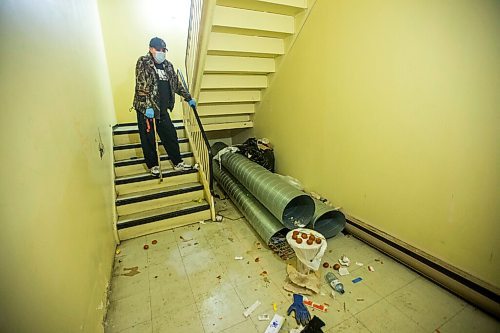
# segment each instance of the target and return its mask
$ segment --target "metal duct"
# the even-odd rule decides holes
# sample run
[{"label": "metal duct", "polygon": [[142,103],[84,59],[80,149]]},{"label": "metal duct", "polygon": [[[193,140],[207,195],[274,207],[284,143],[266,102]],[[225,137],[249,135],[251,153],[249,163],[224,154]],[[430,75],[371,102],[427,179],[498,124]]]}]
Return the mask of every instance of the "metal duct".
[{"label": "metal duct", "polygon": [[228,195],[262,239],[269,245],[272,236],[284,229],[283,225],[254,197],[250,194],[246,188],[239,183],[227,172],[223,169],[221,170],[217,161],[213,161],[213,174],[218,183],[225,191]]},{"label": "metal duct", "polygon": [[311,229],[315,230],[322,234],[327,238],[333,237],[345,228],[346,223],[346,219],[343,213],[331,207],[316,199],[313,199],[315,204],[315,211],[313,216],[312,221],[308,227]]},{"label": "metal duct", "polygon": [[[261,166],[251,161],[245,157],[236,153],[229,152],[219,157],[223,166],[260,202],[279,220],[289,229],[306,226],[311,220],[314,213],[314,203],[312,198],[284,181],[278,176],[270,172]],[[219,151],[227,146],[223,143],[219,142],[213,145],[213,151]]]}]

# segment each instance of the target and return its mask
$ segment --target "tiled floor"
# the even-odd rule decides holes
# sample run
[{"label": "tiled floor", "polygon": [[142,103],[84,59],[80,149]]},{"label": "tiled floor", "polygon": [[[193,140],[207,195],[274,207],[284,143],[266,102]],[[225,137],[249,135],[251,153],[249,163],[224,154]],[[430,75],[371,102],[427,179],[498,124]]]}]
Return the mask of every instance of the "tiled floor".
[{"label": "tiled floor", "polygon": [[[257,320],[260,314],[274,315],[273,303],[277,304],[277,313],[286,316],[286,310],[292,302],[292,295],[283,289],[286,264],[265,247],[251,228],[228,201],[217,201],[220,213],[226,217],[222,223],[212,222],[200,223],[123,242],[119,247],[120,252],[115,259],[109,308],[106,324],[106,332],[136,332],[211,333],[216,332],[263,333],[269,322]],[[331,296],[330,287],[324,284],[319,295],[310,298],[317,302],[329,304],[329,311],[325,313],[317,311],[311,312],[326,322],[323,332],[500,332],[499,322],[388,257],[353,237],[340,235],[328,241],[328,249],[323,260],[332,263],[345,253],[351,260],[350,275],[341,278],[346,290],[344,295]],[[245,308],[253,304],[257,299],[263,304],[247,319],[242,315]],[[280,332],[288,332],[297,325],[292,317],[287,317],[285,324]],[[132,276],[124,275],[132,271],[125,269],[138,266],[138,273]],[[362,282],[354,284],[350,281],[356,277],[363,277]],[[375,272],[368,271],[367,265],[373,265]],[[242,256],[245,260],[235,260],[234,256]],[[149,244],[149,249],[143,250],[144,244]],[[358,267],[355,262],[365,264]],[[154,246],[152,240],[158,240]]]}]

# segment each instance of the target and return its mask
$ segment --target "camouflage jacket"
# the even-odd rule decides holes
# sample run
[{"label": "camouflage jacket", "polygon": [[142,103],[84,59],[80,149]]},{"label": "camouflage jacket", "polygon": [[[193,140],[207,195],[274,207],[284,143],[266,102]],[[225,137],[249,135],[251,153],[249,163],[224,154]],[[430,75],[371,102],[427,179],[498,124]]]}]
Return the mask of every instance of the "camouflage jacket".
[{"label": "camouflage jacket", "polygon": [[[136,65],[136,79],[135,92],[133,106],[135,110],[144,114],[147,108],[153,108],[155,111],[155,118],[159,118],[159,93],[157,81],[158,79],[152,55],[149,52],[148,54],[139,58]],[[175,101],[175,93],[176,93],[183,97],[187,101],[191,100],[191,96],[183,87],[177,75],[174,70],[173,65],[166,59],[163,64],[165,72],[167,75],[171,93],[170,103],[168,106],[169,111],[173,109]]]}]

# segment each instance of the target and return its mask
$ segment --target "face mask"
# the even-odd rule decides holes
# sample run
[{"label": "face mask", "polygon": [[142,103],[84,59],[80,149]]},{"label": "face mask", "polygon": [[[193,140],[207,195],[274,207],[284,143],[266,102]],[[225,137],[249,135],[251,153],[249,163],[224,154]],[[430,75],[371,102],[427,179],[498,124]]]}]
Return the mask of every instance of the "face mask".
[{"label": "face mask", "polygon": [[154,56],[154,60],[155,59],[157,63],[162,63],[164,62],[166,58],[166,54],[165,52],[161,52],[157,51]]}]

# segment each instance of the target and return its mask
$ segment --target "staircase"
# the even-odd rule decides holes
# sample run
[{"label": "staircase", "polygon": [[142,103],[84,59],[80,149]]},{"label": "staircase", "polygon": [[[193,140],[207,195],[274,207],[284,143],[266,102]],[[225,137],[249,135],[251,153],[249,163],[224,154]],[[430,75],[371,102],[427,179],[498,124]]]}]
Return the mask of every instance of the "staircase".
[{"label": "staircase", "polygon": [[206,131],[246,128],[253,127],[253,114],[263,92],[268,86],[269,76],[277,71],[277,60],[286,53],[303,22],[308,6],[308,0],[192,0],[190,34],[186,55],[186,64],[188,75],[191,79],[190,87],[198,101],[198,113]]},{"label": "staircase", "polygon": [[[158,178],[151,176],[145,165],[136,124],[131,123],[116,125],[113,129],[113,146],[114,161],[117,221],[116,226],[120,240],[128,239],[205,220],[211,218],[210,206],[205,197],[204,187],[200,181],[200,176],[198,170],[180,171],[175,171],[163,147],[159,146],[161,163],[163,174],[163,180],[161,184]],[[194,164],[195,160],[188,141],[183,123],[179,121],[174,121],[179,139],[179,144],[184,161]]]}]

